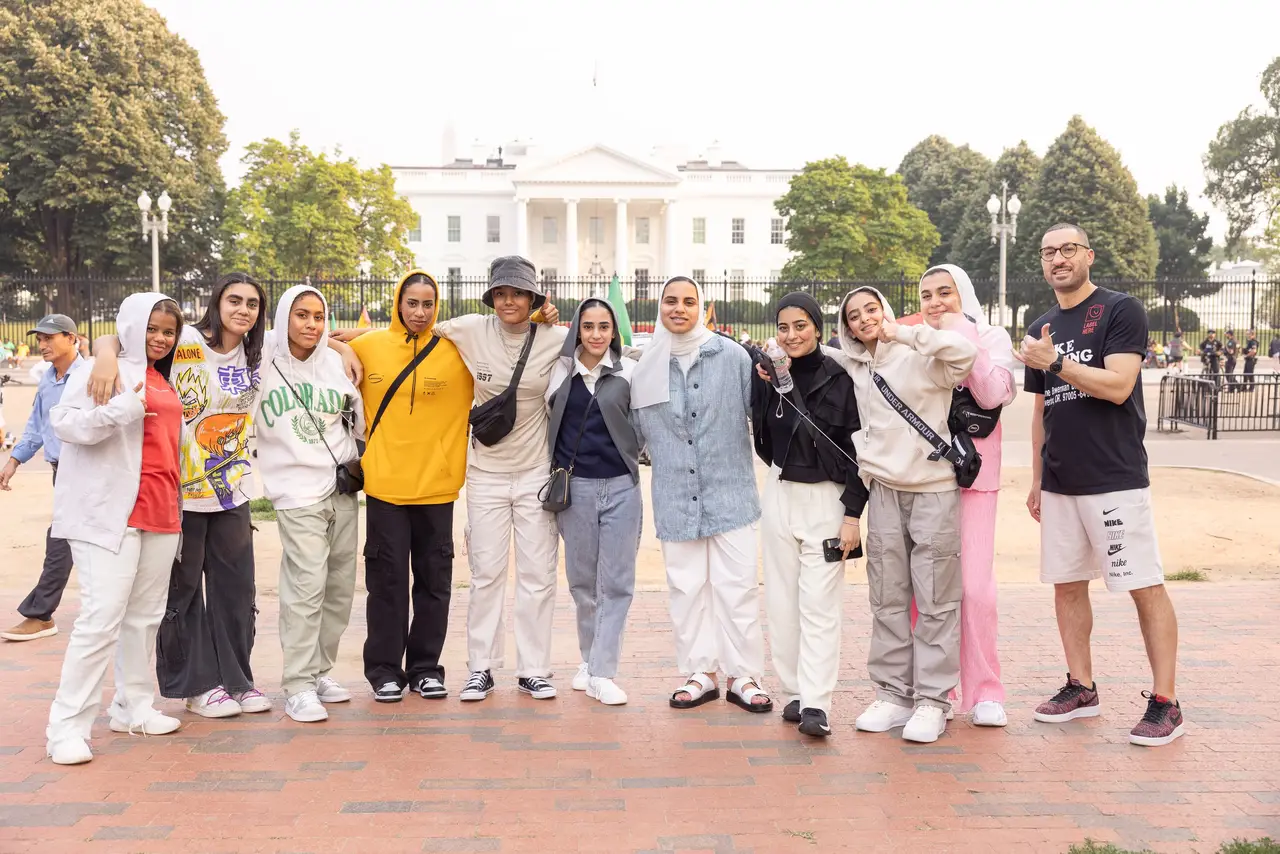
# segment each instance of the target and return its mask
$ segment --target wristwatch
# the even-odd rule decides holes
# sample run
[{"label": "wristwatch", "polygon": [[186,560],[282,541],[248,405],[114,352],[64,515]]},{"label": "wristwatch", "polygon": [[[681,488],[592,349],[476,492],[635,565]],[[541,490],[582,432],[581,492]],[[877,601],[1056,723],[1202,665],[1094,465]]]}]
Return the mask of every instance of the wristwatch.
[{"label": "wristwatch", "polygon": [[1058,355],[1054,362],[1051,363],[1048,368],[1049,372],[1055,375],[1060,374],[1063,367],[1064,358],[1062,355]]}]

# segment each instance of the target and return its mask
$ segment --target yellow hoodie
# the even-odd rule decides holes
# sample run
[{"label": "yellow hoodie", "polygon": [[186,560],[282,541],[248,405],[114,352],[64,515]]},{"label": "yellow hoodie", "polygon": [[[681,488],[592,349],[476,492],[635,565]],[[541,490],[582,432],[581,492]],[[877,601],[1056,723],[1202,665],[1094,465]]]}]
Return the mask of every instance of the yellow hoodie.
[{"label": "yellow hoodie", "polygon": [[[469,427],[468,417],[473,397],[473,379],[452,341],[440,339],[433,350],[401,385],[385,411],[362,459],[367,495],[398,505],[439,504],[456,501],[465,478]],[[421,348],[430,344],[435,317],[424,331],[415,336],[404,325],[398,308],[405,281],[415,275],[425,275],[436,287],[438,317],[442,294],[433,277],[420,270],[411,270],[396,287],[390,328],[365,333],[350,343],[364,365],[364,377],[360,387],[364,408],[366,429],[370,429],[388,388]]]}]

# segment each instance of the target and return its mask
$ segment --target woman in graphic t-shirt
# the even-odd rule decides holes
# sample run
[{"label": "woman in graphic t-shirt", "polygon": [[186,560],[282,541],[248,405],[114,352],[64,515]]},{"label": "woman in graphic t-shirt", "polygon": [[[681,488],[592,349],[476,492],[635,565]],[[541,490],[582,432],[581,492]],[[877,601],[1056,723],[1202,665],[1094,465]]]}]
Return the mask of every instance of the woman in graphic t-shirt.
[{"label": "woman in graphic t-shirt", "polygon": [[116,643],[116,693],[110,708],[110,730],[160,736],[178,730],[180,721],[156,711],[149,658],[164,611],[168,583],[181,532],[179,474],[181,404],[166,378],[183,322],[177,304],[159,293],[129,295],[122,303],[116,323],[124,347],[119,357],[119,375],[127,388],[96,407],[86,388],[87,372],[72,374],[60,403],[51,410],[52,427],[63,444],[55,496],[53,535],[69,541],[81,583],[81,610],[69,641],[47,731],[47,753],[57,765],[83,764],[94,758],[87,741],[100,704],[103,685]]}]

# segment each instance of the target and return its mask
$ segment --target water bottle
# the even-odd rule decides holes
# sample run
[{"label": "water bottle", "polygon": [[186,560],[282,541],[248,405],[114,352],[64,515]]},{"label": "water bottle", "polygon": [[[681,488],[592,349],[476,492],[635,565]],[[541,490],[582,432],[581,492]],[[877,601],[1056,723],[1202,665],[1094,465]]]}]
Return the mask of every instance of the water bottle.
[{"label": "water bottle", "polygon": [[766,343],[765,352],[773,363],[776,376],[776,386],[779,391],[784,394],[790,393],[794,387],[794,383],[790,375],[788,358],[774,338],[769,338]]}]

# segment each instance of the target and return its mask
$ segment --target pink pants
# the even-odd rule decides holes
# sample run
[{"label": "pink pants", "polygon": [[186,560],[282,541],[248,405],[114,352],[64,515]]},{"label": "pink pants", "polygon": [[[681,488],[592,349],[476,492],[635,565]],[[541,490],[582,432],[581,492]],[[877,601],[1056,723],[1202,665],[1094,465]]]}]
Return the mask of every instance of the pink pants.
[{"label": "pink pants", "polygon": [[[1005,702],[1005,693],[1000,677],[1000,667],[997,650],[998,640],[997,589],[994,573],[994,540],[998,493],[962,489],[960,510],[962,593],[961,618],[961,700],[958,711],[968,713],[976,703],[984,701]],[[916,619],[916,607],[912,602],[912,625]]]}]

